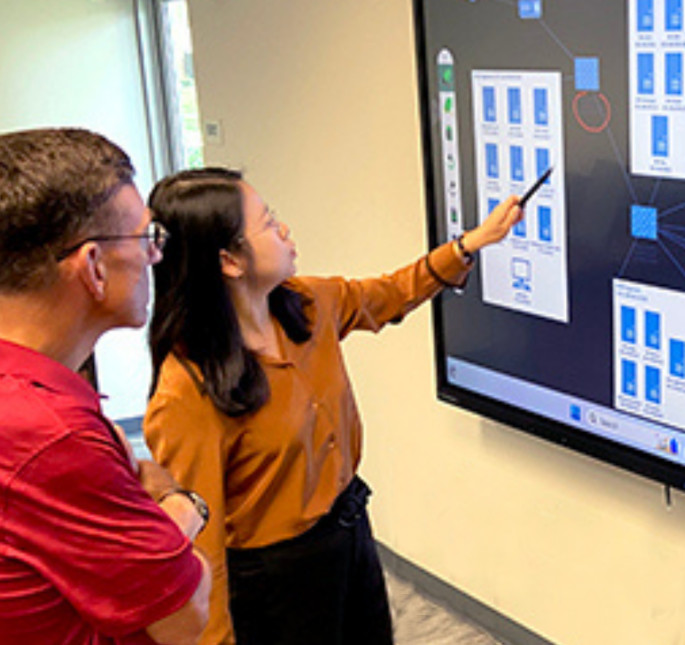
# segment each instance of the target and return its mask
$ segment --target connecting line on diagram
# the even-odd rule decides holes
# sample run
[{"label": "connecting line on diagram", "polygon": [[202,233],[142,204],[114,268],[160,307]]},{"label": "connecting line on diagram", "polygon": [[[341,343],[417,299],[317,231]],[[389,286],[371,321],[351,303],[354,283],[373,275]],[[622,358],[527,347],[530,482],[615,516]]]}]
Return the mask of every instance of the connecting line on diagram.
[{"label": "connecting line on diagram", "polygon": [[[663,223],[664,218],[685,212],[685,201],[667,207],[660,210],[654,206],[662,183],[662,177],[655,177],[649,200],[641,204],[627,168],[626,158],[622,154],[611,127],[612,107],[609,98],[600,91],[599,78],[599,57],[577,57],[548,24],[541,18],[530,23],[536,23],[576,67],[575,72],[564,77],[565,84],[575,81],[578,86],[578,70],[589,70],[592,77],[585,85],[588,89],[577,90],[572,101],[572,112],[575,120],[582,130],[591,135],[605,133],[623,177],[626,189],[632,203],[630,216],[632,220],[630,226],[633,236],[617,276],[621,277],[625,274],[638,246],[647,245],[662,252],[679,273],[685,278],[685,263],[676,258],[675,251],[685,252],[685,226]],[[635,231],[645,220],[649,220],[649,233],[643,237]],[[594,109],[593,113],[589,113],[589,108]],[[595,122],[588,122],[591,117]]]}]

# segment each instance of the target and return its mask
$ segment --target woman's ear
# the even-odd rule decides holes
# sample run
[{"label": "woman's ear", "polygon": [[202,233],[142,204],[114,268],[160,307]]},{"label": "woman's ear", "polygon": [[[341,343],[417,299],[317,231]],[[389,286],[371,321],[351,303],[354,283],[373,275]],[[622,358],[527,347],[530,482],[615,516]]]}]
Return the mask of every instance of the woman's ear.
[{"label": "woman's ear", "polygon": [[232,253],[225,249],[220,249],[219,253],[221,269],[223,275],[228,278],[235,279],[241,278],[245,273],[245,264],[246,264],[244,256],[236,253]]},{"label": "woman's ear", "polygon": [[79,276],[85,287],[89,291],[96,301],[102,301],[105,296],[107,281],[107,270],[101,248],[97,243],[85,243],[78,252],[79,272]]}]

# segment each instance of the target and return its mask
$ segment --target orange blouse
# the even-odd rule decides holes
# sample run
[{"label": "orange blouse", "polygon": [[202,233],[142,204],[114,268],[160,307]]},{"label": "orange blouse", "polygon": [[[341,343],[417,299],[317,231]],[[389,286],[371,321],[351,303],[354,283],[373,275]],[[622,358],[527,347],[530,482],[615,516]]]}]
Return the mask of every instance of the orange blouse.
[{"label": "orange blouse", "polygon": [[[225,548],[251,548],[270,544],[302,534],[329,510],[338,494],[349,484],[359,463],[361,448],[361,424],[339,344],[350,331],[360,329],[379,331],[386,322],[399,322],[406,314],[439,291],[442,285],[428,272],[424,257],[416,262],[389,275],[371,279],[347,280],[340,278],[292,278],[287,286],[305,294],[313,303],[305,310],[311,325],[312,339],[301,344],[293,343],[277,324],[282,360],[262,355],[259,359],[270,385],[270,399],[258,412],[233,419],[218,411],[201,389],[202,376],[196,366],[169,354],[162,366],[158,385],[145,415],[144,432],[154,458],[167,468],[184,487],[197,491],[210,504],[211,520],[196,542],[210,558],[214,574],[209,624],[202,643],[231,643],[225,556]],[[430,263],[435,272],[448,281],[463,280],[468,270],[450,242],[431,252]]]}]

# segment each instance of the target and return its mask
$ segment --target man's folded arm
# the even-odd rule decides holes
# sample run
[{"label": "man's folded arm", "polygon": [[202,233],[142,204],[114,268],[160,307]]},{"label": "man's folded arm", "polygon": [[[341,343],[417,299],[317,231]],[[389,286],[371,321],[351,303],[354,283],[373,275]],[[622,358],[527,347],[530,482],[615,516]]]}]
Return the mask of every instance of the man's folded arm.
[{"label": "man's folded arm", "polygon": [[195,645],[207,622],[209,614],[209,595],[211,587],[211,570],[205,558],[195,549],[194,554],[202,564],[202,576],[195,592],[188,602],[180,609],[168,616],[155,622],[146,629],[148,635],[157,642],[163,645]]}]

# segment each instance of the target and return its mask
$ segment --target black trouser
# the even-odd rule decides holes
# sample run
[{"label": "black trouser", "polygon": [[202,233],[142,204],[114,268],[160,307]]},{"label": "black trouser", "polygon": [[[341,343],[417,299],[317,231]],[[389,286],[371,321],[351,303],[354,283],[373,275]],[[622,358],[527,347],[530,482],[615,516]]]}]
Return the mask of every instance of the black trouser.
[{"label": "black trouser", "polygon": [[390,616],[384,580],[366,511],[366,500],[371,490],[357,477],[337,499],[330,513],[301,536],[262,548],[227,550],[231,612],[238,645],[391,645],[393,641]]}]

